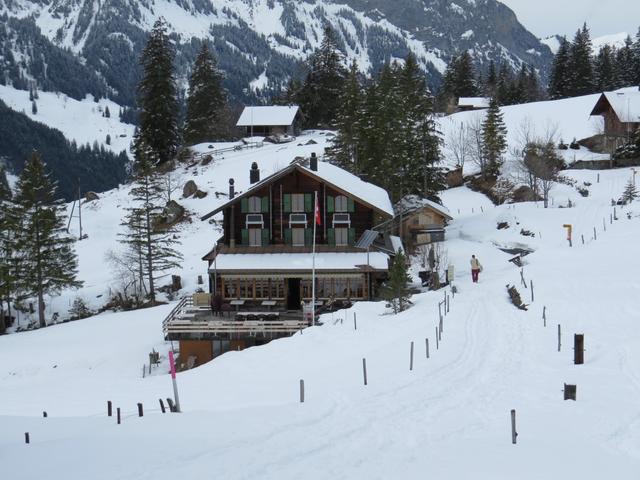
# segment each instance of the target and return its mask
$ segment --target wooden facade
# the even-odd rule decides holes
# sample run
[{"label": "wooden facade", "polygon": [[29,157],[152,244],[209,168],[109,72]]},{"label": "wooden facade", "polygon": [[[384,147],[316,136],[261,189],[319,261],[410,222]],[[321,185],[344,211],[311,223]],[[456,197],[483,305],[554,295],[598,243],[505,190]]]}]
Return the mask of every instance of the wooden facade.
[{"label": "wooden facade", "polygon": [[399,218],[398,223],[397,232],[409,252],[413,253],[418,247],[432,243],[444,241],[445,233],[445,226],[451,217],[427,205],[407,212],[406,212]]},{"label": "wooden facade", "polygon": [[[602,94],[591,112],[591,116],[602,116],[604,123],[604,135],[608,137],[620,139],[622,144],[629,137],[633,136],[634,132],[640,127],[640,116],[638,116],[636,121],[623,121],[620,114],[608,99],[606,94]],[[627,116],[631,113],[627,111]],[[624,109],[624,104],[622,108]]]}]

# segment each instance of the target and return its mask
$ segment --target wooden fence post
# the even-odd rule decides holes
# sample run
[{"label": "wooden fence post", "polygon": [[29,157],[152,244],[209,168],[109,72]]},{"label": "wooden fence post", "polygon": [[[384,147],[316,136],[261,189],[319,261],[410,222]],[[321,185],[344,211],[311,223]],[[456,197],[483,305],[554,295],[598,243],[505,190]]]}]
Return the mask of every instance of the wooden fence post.
[{"label": "wooden fence post", "polygon": [[594,240],[597,240],[597,234],[595,226],[593,229],[594,233]]},{"label": "wooden fence post", "polygon": [[512,444],[516,444],[517,442],[517,436],[518,434],[516,430],[516,410],[512,408],[511,413],[511,426],[512,440]]},{"label": "wooden fence post", "polygon": [[429,356],[429,339],[427,338],[425,339],[426,349],[426,357],[428,360]]},{"label": "wooden fence post", "polygon": [[366,364],[366,360],[364,357],[362,360],[363,370],[363,374],[364,384],[365,386],[368,384],[367,381],[367,373]]},{"label": "wooden fence post", "polygon": [[438,328],[436,325],[435,329],[436,337],[436,345],[437,351],[439,348],[439,335]]},{"label": "wooden fence post", "polygon": [[583,246],[585,244],[584,235],[584,234],[581,235],[582,242]]},{"label": "wooden fence post", "polygon": [[354,326],[354,330],[357,330],[357,323],[356,314],[354,311],[353,318]]},{"label": "wooden fence post", "polygon": [[414,370],[413,369],[413,361],[414,347],[414,343],[412,340],[410,347],[410,371]]},{"label": "wooden fence post", "polygon": [[597,183],[600,183],[600,175],[598,172],[597,177]]},{"label": "wooden fence post", "polygon": [[137,403],[138,415],[139,417],[143,417],[143,404],[141,403]]},{"label": "wooden fence post", "polygon": [[24,437],[25,435],[25,444],[29,444],[30,442],[30,436],[29,432],[25,432]]},{"label": "wooden fence post", "polygon": [[531,301],[533,304],[534,300],[534,291],[533,282],[534,281],[530,280],[531,297]]},{"label": "wooden fence post", "polygon": [[574,334],[574,364],[578,365],[584,363],[584,334]]},{"label": "wooden fence post", "polygon": [[175,405],[172,399],[168,397],[166,400],[169,407],[169,411],[171,412],[175,412],[176,410]]},{"label": "wooden fence post", "polygon": [[561,350],[561,326],[562,325],[558,324],[558,352],[562,351]]},{"label": "wooden fence post", "polygon": [[119,406],[116,410],[117,419],[117,423],[118,425],[121,424],[121,410]]},{"label": "wooden fence post", "polygon": [[45,411],[43,411],[43,418],[47,418],[48,416],[47,412]]},{"label": "wooden fence post", "polygon": [[166,409],[164,403],[162,399],[159,399],[159,403],[160,405],[161,411],[163,414],[166,413]]},{"label": "wooden fence post", "polygon": [[577,386],[564,383],[564,400],[572,400],[576,401],[577,390]]},{"label": "wooden fence post", "polygon": [[546,327],[546,306],[544,306],[543,309],[543,316],[542,314],[543,320],[543,326]]},{"label": "wooden fence post", "polygon": [[113,402],[109,401],[107,403],[107,414],[110,418],[112,415],[112,403]]},{"label": "wooden fence post", "polygon": [[300,403],[304,403],[305,397],[304,380],[302,379],[300,379]]},{"label": "wooden fence post", "polygon": [[606,222],[604,217],[603,220],[603,229],[606,233]]}]

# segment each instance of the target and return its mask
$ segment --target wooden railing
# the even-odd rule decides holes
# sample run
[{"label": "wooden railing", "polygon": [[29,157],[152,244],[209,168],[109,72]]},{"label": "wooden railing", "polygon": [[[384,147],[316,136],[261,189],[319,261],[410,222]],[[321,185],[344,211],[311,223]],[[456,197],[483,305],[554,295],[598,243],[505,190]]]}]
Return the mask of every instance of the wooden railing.
[{"label": "wooden railing", "polygon": [[211,319],[209,306],[199,305],[194,305],[193,296],[184,296],[180,301],[163,321],[163,332],[166,337],[172,334],[255,335],[274,336],[281,336],[285,334],[292,334],[308,326],[308,322],[302,319],[246,320],[218,319]]},{"label": "wooden railing", "polygon": [[248,142],[241,144],[233,145],[235,146],[219,149],[214,149],[210,151],[198,153],[193,155],[193,160],[200,160],[209,154],[213,158],[222,154],[230,152],[239,151],[246,150],[244,149],[260,148],[264,146],[264,142],[260,141],[261,142]]}]

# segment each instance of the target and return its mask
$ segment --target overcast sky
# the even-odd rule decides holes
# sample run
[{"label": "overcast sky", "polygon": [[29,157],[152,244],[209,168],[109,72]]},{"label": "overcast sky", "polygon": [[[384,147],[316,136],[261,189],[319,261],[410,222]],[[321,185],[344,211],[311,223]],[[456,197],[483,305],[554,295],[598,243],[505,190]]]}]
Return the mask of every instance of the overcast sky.
[{"label": "overcast sky", "polygon": [[634,36],[640,25],[640,0],[499,0],[514,11],[523,25],[533,33],[540,37],[544,37],[554,34],[563,34],[570,38],[585,20],[594,37],[622,32],[626,32]]}]

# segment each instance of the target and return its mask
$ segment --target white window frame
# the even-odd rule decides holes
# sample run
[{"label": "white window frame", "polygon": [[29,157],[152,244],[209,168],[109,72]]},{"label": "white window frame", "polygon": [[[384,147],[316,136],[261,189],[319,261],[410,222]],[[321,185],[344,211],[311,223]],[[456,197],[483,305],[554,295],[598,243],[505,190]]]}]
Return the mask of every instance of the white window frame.
[{"label": "white window frame", "polygon": [[294,225],[305,225],[305,229],[308,224],[307,215],[306,213],[291,213],[289,216],[289,224],[290,228]]},{"label": "white window frame", "polygon": [[[250,228],[249,230],[248,228],[249,234],[249,246],[252,247],[261,247],[262,245],[262,229],[254,228]],[[257,238],[256,235],[256,231],[257,233]]]},{"label": "white window frame", "polygon": [[336,228],[336,224],[341,226],[346,225],[349,229],[351,225],[350,218],[350,214],[348,213],[334,213],[332,218],[332,222],[333,228]]},{"label": "white window frame", "polygon": [[305,197],[304,193],[295,193],[291,195],[291,212],[296,213],[300,213],[305,212]]},{"label": "white window frame", "polygon": [[[306,228],[292,228],[291,231],[291,236],[292,246],[305,246],[305,244]],[[302,232],[302,243],[296,243],[296,239],[295,232]]]},{"label": "white window frame", "polygon": [[248,213],[256,214],[258,213],[262,213],[262,199],[257,196],[253,196],[248,198]]},{"label": "white window frame", "polygon": [[343,195],[339,195],[335,197],[334,202],[334,211],[339,213],[342,212],[348,212],[348,197]]},{"label": "white window frame", "polygon": [[[345,227],[341,227],[339,228],[335,228],[334,231],[334,235],[335,245],[338,246],[348,246],[349,242],[349,228]],[[340,231],[340,236],[344,235],[344,241],[342,244],[339,240],[339,233]]]},{"label": "white window frame", "polygon": [[264,219],[262,214],[258,214],[252,213],[246,215],[246,228],[249,230],[250,226],[254,226],[259,225],[262,230],[264,227]]}]

